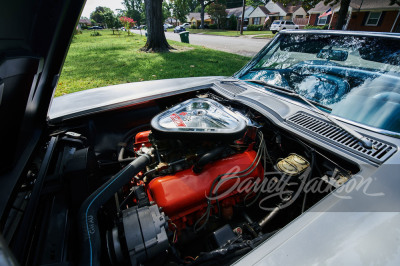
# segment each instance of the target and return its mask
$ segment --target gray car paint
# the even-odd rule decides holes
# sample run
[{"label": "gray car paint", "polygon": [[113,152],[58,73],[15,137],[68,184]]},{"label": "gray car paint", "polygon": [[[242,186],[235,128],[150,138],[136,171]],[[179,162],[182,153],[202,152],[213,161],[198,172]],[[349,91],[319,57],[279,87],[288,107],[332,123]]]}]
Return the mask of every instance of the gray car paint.
[{"label": "gray car paint", "polygon": [[[362,177],[372,177],[373,181],[368,188],[368,193],[383,193],[383,196],[367,196],[364,190],[352,190],[348,192],[344,190],[336,195],[331,194],[322,200],[312,208],[286,226],[273,237],[258,247],[238,261],[238,265],[366,265],[400,265],[400,232],[399,228],[400,220],[400,182],[398,173],[400,172],[400,160],[398,152],[381,166],[372,164],[339,150],[334,147],[329,148],[341,157],[350,158],[359,165],[361,170],[360,175],[354,178],[355,183],[346,183],[342,188],[350,188],[354,184],[362,184]],[[219,77],[181,79],[118,85],[112,89],[102,88],[55,98],[49,114],[51,121],[60,121],[74,117],[126,105],[152,98],[162,97],[171,93],[180,93],[208,87]],[[289,128],[284,122],[286,117],[300,108],[304,111],[309,108],[299,107],[289,102],[284,103],[271,95],[252,89],[238,96],[232,97],[226,96],[248,105],[266,115],[279,126],[296,134],[294,130]],[[354,127],[358,131],[379,137],[399,146],[399,139],[390,138],[361,128]],[[318,146],[326,149],[328,147],[321,140],[313,139],[311,141]],[[297,136],[307,139],[311,137],[297,132]],[[104,99],[111,99],[104,108]],[[344,199],[340,196],[350,196],[352,199]],[[221,94],[225,93],[216,89]],[[72,101],[75,106],[71,106]]]},{"label": "gray car paint", "polygon": [[78,92],[54,98],[51,104],[48,114],[51,123],[56,123],[65,120],[89,114],[90,113],[102,112],[108,110],[154,99],[204,88],[209,87],[217,80],[224,77],[219,76],[203,77],[183,78],[160,80],[130,83],[92,89]]},{"label": "gray car paint", "polygon": [[[365,177],[372,176],[374,181],[369,187],[368,192],[374,192],[384,193],[383,197],[372,197],[365,195],[363,190],[354,190],[349,193],[345,191],[337,195],[332,194],[327,197],[288,225],[273,237],[237,262],[238,265],[309,265],[322,264],[331,265],[346,264],[357,265],[374,264],[399,265],[400,261],[400,232],[397,228],[400,220],[400,207],[399,178],[395,173],[400,172],[399,156],[393,156],[381,167],[370,164],[342,151],[334,152],[360,165],[360,176],[354,178],[357,185],[362,184],[361,175]],[[82,96],[86,99],[77,110],[72,107],[57,113],[53,110],[52,117],[60,119],[77,115],[84,109],[84,113],[89,114],[98,109],[104,99],[113,95],[119,95],[125,105],[132,102],[140,101],[149,96],[162,97],[166,93],[181,93],[201,88],[206,88],[219,77],[209,77],[199,79],[189,84],[187,79],[167,80],[163,81],[120,85],[109,88],[96,89],[61,97],[55,99],[53,107],[62,102],[65,106],[72,102],[77,103]],[[248,86],[248,91],[231,98],[253,107],[267,116],[278,125],[290,131],[284,124],[284,118],[301,109],[307,109],[274,97],[272,93],[266,93],[253,86]],[[107,106],[112,109],[117,105],[117,101],[113,101]],[[339,195],[353,197],[350,199],[341,199]],[[391,139],[392,143],[399,144],[399,140]],[[317,145],[326,148],[315,140],[311,140]],[[97,97],[97,90],[102,92],[101,97]],[[219,93],[229,98],[221,89]],[[351,182],[343,187],[352,186]],[[376,137],[380,135],[369,132]],[[196,87],[190,88],[194,83]],[[301,136],[308,139],[308,136]]]}]

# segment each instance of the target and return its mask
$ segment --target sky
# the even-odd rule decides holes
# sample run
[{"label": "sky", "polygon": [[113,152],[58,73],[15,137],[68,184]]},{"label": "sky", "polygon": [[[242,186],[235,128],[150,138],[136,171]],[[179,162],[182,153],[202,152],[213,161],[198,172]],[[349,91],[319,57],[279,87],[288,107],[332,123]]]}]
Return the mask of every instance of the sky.
[{"label": "sky", "polygon": [[122,4],[122,0],[87,0],[83,11],[81,16],[87,17],[89,18],[90,17],[90,13],[94,11],[97,6],[101,6],[108,7],[114,11],[114,13],[116,9],[124,9],[124,7]]}]

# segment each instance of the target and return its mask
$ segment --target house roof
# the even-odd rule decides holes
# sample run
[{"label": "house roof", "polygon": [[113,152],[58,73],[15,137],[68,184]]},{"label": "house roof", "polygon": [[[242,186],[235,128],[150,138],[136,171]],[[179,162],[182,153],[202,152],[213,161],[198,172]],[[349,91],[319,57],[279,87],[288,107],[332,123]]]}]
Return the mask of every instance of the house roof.
[{"label": "house roof", "polygon": [[[243,7],[235,7],[237,8],[232,8],[226,9],[227,16],[230,17],[232,15],[237,16],[235,17],[240,17],[242,14]],[[246,6],[245,9],[246,12],[249,9],[253,7],[251,6]]]},{"label": "house roof", "polygon": [[278,6],[287,13],[293,13],[298,10],[298,9],[302,7],[301,3],[297,4],[298,5],[287,6],[285,7],[282,3],[276,2],[275,4]]},{"label": "house roof", "polygon": [[264,6],[260,6],[257,8],[260,8],[263,13],[267,15],[268,14],[271,12]]},{"label": "house roof", "polygon": [[350,6],[354,9],[368,10],[371,9],[400,9],[400,6],[395,4],[395,5],[390,6],[390,0],[352,0],[350,4]]},{"label": "house roof", "polygon": [[91,20],[89,19],[79,19],[79,23],[84,24],[91,24]]},{"label": "house roof", "polygon": [[[390,6],[390,0],[378,0],[380,1],[374,0],[353,0],[350,2],[350,6],[354,11],[363,10],[385,9],[392,10],[396,10],[400,9],[400,6],[396,5]],[[309,13],[313,13],[324,12],[330,8],[335,11],[339,9],[340,7],[340,3],[337,4],[332,6],[330,5],[326,5],[325,6],[324,1],[321,1],[313,8],[309,10]]]},{"label": "house roof", "polygon": [[[194,18],[196,20],[201,20],[201,13],[199,12],[195,12],[193,13],[189,13],[188,15],[188,19],[191,20]],[[208,13],[204,13],[204,19],[206,19],[204,20],[211,19],[211,17]]]},{"label": "house roof", "polygon": [[259,6],[253,10],[249,15],[249,17],[264,17],[261,13],[265,15],[266,16],[271,14],[271,12],[264,6]]},{"label": "house roof", "polygon": [[165,21],[167,23],[176,23],[174,22],[180,23],[180,20],[176,18],[172,17],[168,17]]}]

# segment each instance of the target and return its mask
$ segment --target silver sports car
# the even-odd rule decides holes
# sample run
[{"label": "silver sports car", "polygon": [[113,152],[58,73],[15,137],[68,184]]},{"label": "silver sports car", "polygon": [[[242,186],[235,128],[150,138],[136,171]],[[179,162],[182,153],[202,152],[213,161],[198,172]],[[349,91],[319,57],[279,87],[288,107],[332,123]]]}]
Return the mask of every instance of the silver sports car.
[{"label": "silver sports car", "polygon": [[1,16],[0,43],[0,117],[1,121],[0,208],[0,265],[226,265],[400,265],[400,154],[400,36],[395,34],[340,31],[282,31],[246,65],[230,77],[197,77],[124,84],[78,92],[56,98],[52,97],[83,1],[14,1],[7,3],[9,13]]}]

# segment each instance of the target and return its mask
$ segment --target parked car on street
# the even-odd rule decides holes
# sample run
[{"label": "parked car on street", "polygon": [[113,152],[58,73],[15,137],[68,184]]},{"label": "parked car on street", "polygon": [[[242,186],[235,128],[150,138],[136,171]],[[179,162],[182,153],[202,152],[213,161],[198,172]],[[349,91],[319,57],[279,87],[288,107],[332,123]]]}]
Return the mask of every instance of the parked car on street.
[{"label": "parked car on street", "polygon": [[93,26],[88,28],[90,30],[100,30],[104,28],[101,26]]},{"label": "parked car on street", "polygon": [[192,25],[189,23],[184,23],[181,25],[180,26],[185,28],[185,29],[190,27]]},{"label": "parked car on street", "polygon": [[273,34],[282,30],[289,29],[299,29],[300,27],[291,21],[287,20],[276,20],[271,24],[270,29],[271,30]]},{"label": "parked car on street", "polygon": [[[400,265],[400,179],[400,35],[387,33],[311,30],[281,31],[247,64],[230,77],[217,76],[180,78],[123,84],[83,91],[52,99],[85,0],[57,1],[26,0],[7,6],[8,16],[0,16],[0,25],[9,25],[0,31],[0,119],[1,125],[0,186],[0,261],[2,265],[331,265]],[[182,69],[188,66],[182,61]]]},{"label": "parked car on street", "polygon": [[174,33],[179,33],[187,30],[184,28],[186,27],[178,26],[174,28]]}]

